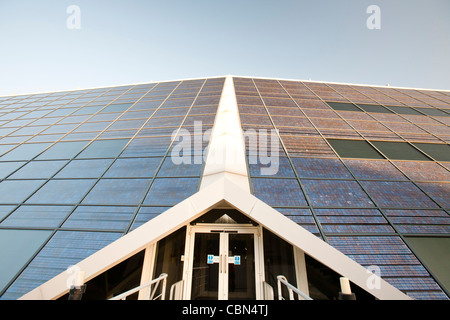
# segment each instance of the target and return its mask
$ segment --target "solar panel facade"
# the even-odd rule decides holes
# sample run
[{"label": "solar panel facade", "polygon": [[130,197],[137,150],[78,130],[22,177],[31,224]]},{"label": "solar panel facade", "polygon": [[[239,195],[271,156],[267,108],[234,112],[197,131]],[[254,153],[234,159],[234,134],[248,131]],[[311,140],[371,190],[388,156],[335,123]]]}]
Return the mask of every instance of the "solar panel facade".
[{"label": "solar panel facade", "polygon": [[[244,135],[251,193],[299,225],[366,267],[378,266],[382,278],[415,299],[449,299],[446,283],[424,258],[418,242],[422,239],[448,239],[450,232],[449,204],[450,186],[450,93],[440,91],[242,77],[233,77],[241,125]],[[204,168],[203,153],[209,142],[208,136],[215,123],[225,78],[218,77],[50,93],[0,97],[0,234],[2,262],[0,266],[0,299],[16,299],[150,220],[198,191]],[[176,151],[176,142],[192,135],[199,147],[184,157],[187,163],[174,163],[171,154]]]},{"label": "solar panel facade", "polygon": [[280,171],[272,176],[262,176],[259,169],[268,165],[251,160],[251,143],[247,142],[247,154],[253,193],[258,197],[364,266],[379,265],[383,278],[412,297],[418,299],[447,299],[446,295],[418,255],[408,243],[408,237],[423,237],[448,238],[450,231],[449,203],[450,187],[450,176],[448,158],[450,99],[448,92],[363,86],[312,82],[238,77],[234,80],[243,131],[260,129],[276,131],[275,137],[280,146]]},{"label": "solar panel facade", "polygon": [[[0,278],[0,299],[16,299],[81,260],[156,216],[197,191],[203,164],[174,166],[170,158],[174,142],[172,135],[194,132],[195,121],[201,121],[203,132],[212,128],[225,78],[210,78],[63,92],[6,97],[0,98],[0,234],[7,234],[13,249],[27,253],[17,264],[14,254],[2,244],[2,269],[13,269]],[[33,245],[19,241],[26,234],[31,234],[36,239]]]}]

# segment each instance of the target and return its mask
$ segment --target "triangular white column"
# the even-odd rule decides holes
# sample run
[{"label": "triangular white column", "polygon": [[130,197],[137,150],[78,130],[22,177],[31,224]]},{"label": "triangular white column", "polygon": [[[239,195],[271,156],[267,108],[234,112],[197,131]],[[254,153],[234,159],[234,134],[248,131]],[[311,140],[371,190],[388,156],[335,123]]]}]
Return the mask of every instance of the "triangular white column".
[{"label": "triangular white column", "polygon": [[223,91],[216,115],[215,124],[211,136],[210,144],[207,156],[205,162],[205,166],[201,183],[200,190],[214,182],[225,177],[233,181],[246,191],[250,192],[248,173],[245,156],[245,146],[244,137],[240,123],[239,114],[234,87],[232,76],[227,76],[225,80]]}]

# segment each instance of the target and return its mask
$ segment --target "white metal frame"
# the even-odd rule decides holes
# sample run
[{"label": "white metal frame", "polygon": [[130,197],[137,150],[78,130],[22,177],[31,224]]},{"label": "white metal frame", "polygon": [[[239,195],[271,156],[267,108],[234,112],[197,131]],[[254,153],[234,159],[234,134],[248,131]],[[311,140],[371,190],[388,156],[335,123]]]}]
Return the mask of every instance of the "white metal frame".
[{"label": "white metal frame", "polygon": [[228,256],[229,232],[231,231],[240,234],[254,234],[254,252],[255,274],[255,280],[256,299],[259,300],[263,299],[264,266],[263,251],[263,242],[261,228],[260,226],[244,225],[216,224],[201,224],[194,226],[188,226],[186,238],[185,257],[185,261],[183,275],[183,279],[185,284],[184,289],[184,299],[191,300],[191,293],[193,266],[193,261],[195,245],[195,237],[196,233],[210,233],[214,230],[220,230],[220,242],[219,246],[220,250],[219,279],[218,300],[228,300]]}]

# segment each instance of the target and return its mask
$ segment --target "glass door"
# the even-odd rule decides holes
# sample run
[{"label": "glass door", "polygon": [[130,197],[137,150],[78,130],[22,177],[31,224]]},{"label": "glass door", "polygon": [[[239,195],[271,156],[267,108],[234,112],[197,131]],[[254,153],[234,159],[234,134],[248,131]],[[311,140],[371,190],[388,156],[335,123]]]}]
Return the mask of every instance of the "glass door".
[{"label": "glass door", "polygon": [[228,299],[256,299],[255,280],[255,268],[254,245],[254,234],[228,234],[228,253],[229,251],[228,260]]},{"label": "glass door", "polygon": [[219,272],[220,267],[218,257],[220,257],[220,250],[219,246],[220,240],[220,234],[216,233],[195,233],[195,247],[194,252],[192,272],[191,299],[196,300],[203,300],[218,299]]},{"label": "glass door", "polygon": [[257,299],[259,295],[259,287],[262,280],[256,276],[264,273],[260,271],[261,265],[260,260],[263,256],[260,252],[260,234],[256,228],[229,228],[218,230],[216,226],[208,228],[200,227],[192,227],[191,235],[187,245],[186,282],[186,297],[191,300],[220,299]]}]

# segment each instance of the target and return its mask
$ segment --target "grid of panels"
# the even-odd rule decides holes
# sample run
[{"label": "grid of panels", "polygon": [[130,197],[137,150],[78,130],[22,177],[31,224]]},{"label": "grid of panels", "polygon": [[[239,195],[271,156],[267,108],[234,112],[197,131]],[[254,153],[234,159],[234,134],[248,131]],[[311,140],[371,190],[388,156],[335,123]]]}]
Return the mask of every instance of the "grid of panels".
[{"label": "grid of panels", "polygon": [[[379,265],[384,278],[414,298],[423,299],[447,297],[411,249],[405,244],[403,237],[415,235],[430,236],[449,236],[450,224],[448,196],[450,192],[448,152],[443,148],[448,148],[450,98],[438,91],[411,90],[292,81],[244,78],[234,78],[235,87],[243,131],[276,129],[281,148],[280,171],[273,177],[261,175],[260,169],[268,165],[249,161],[254,152],[247,140],[247,149],[250,177],[254,194],[302,226],[319,236],[363,265]],[[335,141],[352,142],[347,155],[336,151]],[[395,159],[397,143],[411,153],[403,160]],[[302,204],[293,203],[295,191]],[[288,184],[290,188],[284,190],[280,186]],[[348,147],[340,143],[340,151]],[[287,194],[287,200],[283,200],[283,193]]]},{"label": "grid of panels", "polygon": [[[7,286],[0,288],[1,299],[16,299],[75,263],[146,222],[197,191],[204,164],[175,165],[171,159],[172,150],[180,136],[202,135],[213,126],[225,78],[205,79],[176,81],[106,88],[0,98],[0,233],[4,230],[40,230],[52,232],[52,237],[35,252]],[[208,143],[207,138],[203,143],[204,148]]]}]

